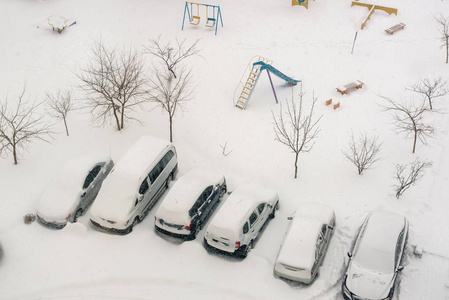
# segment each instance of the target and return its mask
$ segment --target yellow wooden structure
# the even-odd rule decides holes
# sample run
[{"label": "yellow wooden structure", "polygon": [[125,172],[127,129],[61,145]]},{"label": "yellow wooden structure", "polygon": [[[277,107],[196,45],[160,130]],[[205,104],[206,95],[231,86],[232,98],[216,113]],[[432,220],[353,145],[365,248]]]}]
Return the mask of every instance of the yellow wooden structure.
[{"label": "yellow wooden structure", "polygon": [[386,12],[390,15],[393,14],[397,15],[397,11],[399,11],[395,8],[392,8],[373,4],[365,3],[357,1],[352,1],[351,7],[354,6],[360,6],[367,7],[369,10],[369,12],[367,16],[364,20],[361,26],[362,31],[363,30],[367,22],[370,18],[376,9],[381,10]]},{"label": "yellow wooden structure", "polygon": [[304,6],[307,10],[308,8],[308,0],[292,0],[292,6],[299,5]]}]

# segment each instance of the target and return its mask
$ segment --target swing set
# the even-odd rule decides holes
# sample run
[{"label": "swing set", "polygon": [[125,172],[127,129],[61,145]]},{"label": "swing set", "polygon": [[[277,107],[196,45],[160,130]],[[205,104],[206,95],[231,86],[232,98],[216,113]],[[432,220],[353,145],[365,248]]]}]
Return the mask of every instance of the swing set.
[{"label": "swing set", "polygon": [[[206,4],[191,2],[186,2],[185,6],[182,27],[183,31],[185,21],[186,13],[187,13],[188,18],[191,25],[199,25],[200,21],[200,6],[206,6],[206,22],[205,26],[213,28],[215,26],[215,36],[217,32],[219,20],[223,28],[222,16],[220,6]],[[194,6],[196,6],[196,14],[194,14]],[[209,15],[209,11],[211,11],[213,15]]]}]

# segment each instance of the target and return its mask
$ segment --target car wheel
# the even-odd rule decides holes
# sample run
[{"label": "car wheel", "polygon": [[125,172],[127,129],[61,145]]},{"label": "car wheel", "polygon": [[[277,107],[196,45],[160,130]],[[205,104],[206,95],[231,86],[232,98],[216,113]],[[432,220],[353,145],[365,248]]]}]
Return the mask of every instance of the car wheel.
[{"label": "car wheel", "polygon": [[140,218],[137,216],[136,216],[132,224],[130,225],[127,233],[129,233],[133,231],[134,226],[136,226],[139,222],[140,224]]},{"label": "car wheel", "polygon": [[174,180],[174,176],[173,173],[174,172],[170,173],[165,183],[166,190],[167,188],[168,190],[169,184],[169,182]]},{"label": "car wheel", "polygon": [[274,217],[275,219],[275,214],[277,209],[278,211],[278,207],[279,203],[277,202],[272,211],[270,215],[268,216],[273,219]]},{"label": "car wheel", "polygon": [[252,247],[252,240],[246,247],[243,251],[242,253],[242,257],[245,258],[246,258],[250,251],[251,251]]},{"label": "car wheel", "polygon": [[79,208],[76,212],[73,218],[73,222],[77,222],[78,218],[82,216],[83,212],[82,208]]},{"label": "car wheel", "polygon": [[220,200],[227,192],[227,188],[226,183],[222,188],[220,192],[220,198],[219,196]]}]

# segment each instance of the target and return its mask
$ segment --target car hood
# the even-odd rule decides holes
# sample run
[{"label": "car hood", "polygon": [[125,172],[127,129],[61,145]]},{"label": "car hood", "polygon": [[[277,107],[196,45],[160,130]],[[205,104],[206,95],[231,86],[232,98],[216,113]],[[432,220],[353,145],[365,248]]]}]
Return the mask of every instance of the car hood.
[{"label": "car hood", "polygon": [[385,274],[369,270],[363,268],[354,263],[350,263],[347,273],[346,285],[349,290],[354,294],[360,297],[368,299],[382,299],[387,297],[390,290],[394,282],[394,273],[389,274]]},{"label": "car hood", "polygon": [[65,221],[67,216],[73,211],[76,204],[80,201],[80,197],[82,192],[78,186],[80,185],[68,185],[60,183],[62,185],[56,186],[48,186],[44,192],[41,197],[38,205],[37,214],[45,220],[49,222],[54,222]]}]

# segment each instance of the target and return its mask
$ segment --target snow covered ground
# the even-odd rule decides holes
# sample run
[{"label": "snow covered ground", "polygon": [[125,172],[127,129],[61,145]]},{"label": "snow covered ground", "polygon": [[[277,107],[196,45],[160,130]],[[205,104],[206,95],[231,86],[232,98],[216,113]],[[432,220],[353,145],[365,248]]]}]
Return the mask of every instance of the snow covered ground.
[{"label": "snow covered ground", "polygon": [[[447,197],[449,193],[449,115],[428,116],[437,123],[437,132],[427,145],[418,144],[416,155],[411,153],[412,141],[394,133],[391,116],[381,111],[379,94],[390,97],[412,99],[418,97],[404,88],[424,78],[449,80],[449,65],[444,64],[445,52],[441,48],[434,14],[449,14],[449,0],[411,1],[407,0],[373,1],[378,4],[398,8],[398,16],[376,11],[362,31],[360,26],[369,11],[363,7],[351,7],[351,0],[310,0],[308,10],[301,6],[292,7],[289,0],[206,1],[221,6],[224,27],[219,27],[217,36],[202,23],[196,26],[187,25],[181,30],[185,1],[125,0],[0,0],[0,100],[14,103],[26,82],[29,99],[43,100],[46,92],[78,85],[74,72],[86,63],[92,42],[100,39],[110,46],[133,47],[141,51],[150,38],[160,35],[163,40],[186,39],[190,43],[200,38],[201,56],[187,61],[193,70],[196,93],[186,110],[175,117],[174,138],[179,160],[179,176],[198,166],[216,169],[225,175],[230,192],[242,181],[249,179],[274,186],[280,197],[280,208],[275,219],[269,222],[247,259],[239,260],[210,253],[202,245],[204,229],[194,241],[184,242],[162,237],[154,231],[153,219],[157,204],[145,219],[127,236],[110,235],[98,231],[90,225],[88,214],[60,231],[50,230],[35,222],[30,225],[23,224],[23,215],[36,212],[38,198],[66,159],[90,149],[109,151],[116,162],[142,134],[168,138],[168,119],[161,110],[148,107],[138,115],[145,125],[130,123],[123,132],[115,132],[112,125],[101,128],[91,127],[89,113],[74,111],[69,117],[70,137],[65,137],[63,125],[58,123],[60,133],[52,144],[34,142],[15,167],[11,157],[3,155],[0,164],[0,241],[5,253],[0,262],[0,299],[212,299],[342,299],[340,288],[349,250],[356,233],[368,211],[379,207],[406,215],[410,223],[410,234],[405,262],[395,294],[396,299],[449,299],[449,230],[446,224],[449,217]],[[286,74],[303,81],[306,104],[310,102],[313,91],[317,99],[317,116],[322,115],[319,135],[312,152],[300,155],[298,179],[293,179],[293,153],[274,140],[272,112],[278,113],[267,75],[262,74],[247,109],[243,112],[233,106],[233,94],[246,65],[255,54],[274,60],[272,65]],[[290,216],[301,201],[326,203],[335,209],[337,220],[336,230],[317,280],[310,286],[290,284],[273,277],[273,266]],[[347,145],[351,132],[375,134],[383,141],[382,158],[373,169],[359,176],[355,167],[343,157],[342,151]],[[399,200],[394,197],[394,163],[410,163],[417,157],[434,161],[433,166],[418,185],[411,188]],[[78,22],[58,35],[45,21],[50,15],[60,15]],[[341,96],[335,88],[356,80],[364,82],[363,89]],[[275,91],[281,101],[291,97],[292,89],[274,76]],[[387,36],[384,30],[400,22],[408,24],[403,30]],[[447,111],[449,96],[435,101],[435,107]],[[424,248],[423,258],[417,258],[412,254],[414,244]],[[323,103],[331,98],[342,105],[336,111]],[[220,146],[226,143],[232,153],[225,157]],[[351,50],[356,30],[358,34],[353,55]],[[296,96],[301,88],[298,84],[292,91]],[[83,99],[83,94],[76,90],[76,99]]]}]

